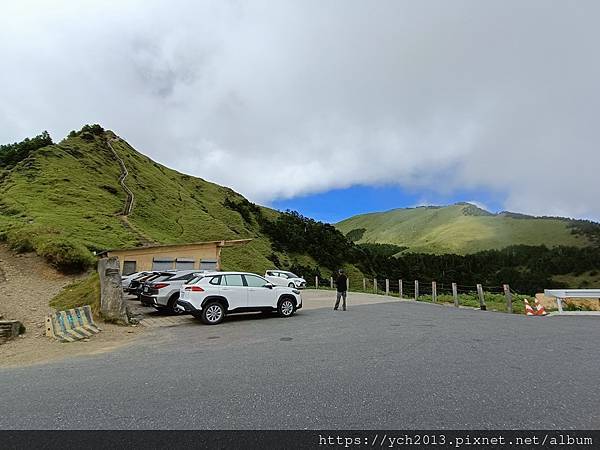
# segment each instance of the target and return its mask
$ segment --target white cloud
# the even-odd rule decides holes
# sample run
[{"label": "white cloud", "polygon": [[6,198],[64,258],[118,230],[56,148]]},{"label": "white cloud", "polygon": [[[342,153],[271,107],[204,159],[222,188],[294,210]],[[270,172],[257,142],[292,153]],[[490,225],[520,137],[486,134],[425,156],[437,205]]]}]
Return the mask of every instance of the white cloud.
[{"label": "white cloud", "polygon": [[344,1],[212,2],[131,0],[127,2],[26,1],[4,6],[0,18],[0,142],[14,141],[47,128],[56,139],[84,123],[97,122],[117,132],[143,152],[169,166],[229,186],[260,202],[358,184],[396,184],[418,190],[487,189],[504,193],[505,208],[529,213],[600,217],[600,184],[595,180],[600,161],[598,125],[600,92],[597,87],[600,65],[595,48],[600,36],[596,21],[600,8],[599,2],[508,1],[488,2],[471,1],[375,2]]}]

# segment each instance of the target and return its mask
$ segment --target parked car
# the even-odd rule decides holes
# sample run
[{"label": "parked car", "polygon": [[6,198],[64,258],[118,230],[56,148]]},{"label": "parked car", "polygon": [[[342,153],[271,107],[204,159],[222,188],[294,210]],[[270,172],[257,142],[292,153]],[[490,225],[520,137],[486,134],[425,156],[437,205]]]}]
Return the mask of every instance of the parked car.
[{"label": "parked car", "polygon": [[123,290],[127,292],[129,288],[132,281],[150,274],[152,273],[147,271],[143,271],[141,272],[135,272],[135,273],[124,276],[121,277],[122,284]]},{"label": "parked car", "polygon": [[267,270],[265,274],[265,278],[272,283],[279,286],[288,286],[288,287],[301,289],[306,287],[306,280],[302,278],[291,272],[287,271],[278,270],[274,269],[275,270]]},{"label": "parked car", "polygon": [[180,294],[180,288],[186,283],[197,277],[201,272],[197,270],[181,270],[174,272],[165,272],[150,281],[144,282],[140,296],[141,303],[146,306],[152,306],[159,310],[166,310],[177,314],[183,312],[175,306]]},{"label": "parked car", "polygon": [[242,272],[210,272],[194,280],[189,284],[182,286],[180,296],[177,304],[180,310],[185,311],[200,319],[206,324],[213,325],[222,322],[226,315],[230,314],[254,311],[277,312],[283,317],[290,317],[294,312],[302,307],[302,300],[299,289],[279,286],[270,283],[267,279],[255,274]]},{"label": "parked car", "polygon": [[141,293],[142,284],[146,281],[150,280],[159,276],[161,272],[154,271],[142,276],[134,279],[130,282],[128,287],[125,290],[125,292],[132,295],[136,295],[139,297],[140,291]]}]

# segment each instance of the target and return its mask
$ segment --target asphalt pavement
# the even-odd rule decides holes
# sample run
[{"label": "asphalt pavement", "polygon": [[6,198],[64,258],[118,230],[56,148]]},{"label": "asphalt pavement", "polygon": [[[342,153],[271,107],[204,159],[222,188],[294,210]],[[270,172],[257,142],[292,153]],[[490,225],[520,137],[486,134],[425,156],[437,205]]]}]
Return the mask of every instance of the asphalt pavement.
[{"label": "asphalt pavement", "polygon": [[600,429],[600,391],[597,384],[600,371],[600,324],[597,317],[555,317],[537,318],[406,302],[353,305],[350,296],[350,309],[345,312],[327,308],[302,310],[290,319],[257,315],[233,316],[219,326],[206,326],[196,322],[148,331],[138,342],[111,353],[70,359],[45,365],[0,370],[0,429],[447,429]]}]

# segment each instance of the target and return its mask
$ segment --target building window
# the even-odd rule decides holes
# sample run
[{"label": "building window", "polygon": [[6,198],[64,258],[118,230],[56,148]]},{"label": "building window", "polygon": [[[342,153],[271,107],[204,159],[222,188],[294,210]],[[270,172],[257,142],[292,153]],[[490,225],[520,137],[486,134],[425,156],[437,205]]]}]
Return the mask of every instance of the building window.
[{"label": "building window", "polygon": [[207,259],[202,259],[200,263],[200,270],[215,271],[217,270],[217,260]]},{"label": "building window", "polygon": [[186,258],[177,258],[176,261],[176,269],[179,270],[193,270],[194,268],[194,259]]},{"label": "building window", "polygon": [[123,275],[126,276],[132,274],[136,272],[136,268],[137,262],[135,261],[124,261],[123,268]]},{"label": "building window", "polygon": [[154,257],[153,260],[152,270],[156,271],[165,270],[172,270],[173,268],[174,258],[168,257]]}]

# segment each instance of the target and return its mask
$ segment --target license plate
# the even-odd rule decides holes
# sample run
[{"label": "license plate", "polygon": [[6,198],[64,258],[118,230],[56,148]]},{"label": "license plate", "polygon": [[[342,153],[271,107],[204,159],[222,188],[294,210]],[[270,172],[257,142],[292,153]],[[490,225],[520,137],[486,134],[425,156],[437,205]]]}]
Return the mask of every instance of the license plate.
[{"label": "license plate", "polygon": [[145,287],[144,287],[143,291],[146,292],[148,292],[149,291],[149,287],[147,286]]}]

